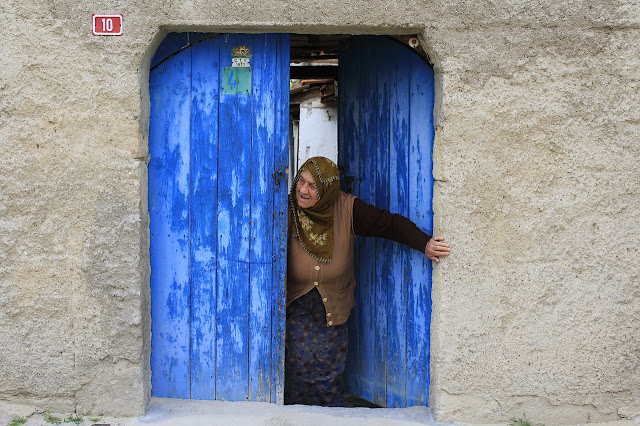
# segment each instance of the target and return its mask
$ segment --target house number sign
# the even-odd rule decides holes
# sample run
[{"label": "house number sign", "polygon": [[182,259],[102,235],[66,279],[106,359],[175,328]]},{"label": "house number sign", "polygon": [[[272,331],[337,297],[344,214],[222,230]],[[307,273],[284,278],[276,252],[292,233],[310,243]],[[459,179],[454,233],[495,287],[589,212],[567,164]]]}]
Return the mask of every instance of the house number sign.
[{"label": "house number sign", "polygon": [[222,94],[248,95],[251,94],[251,50],[244,45],[234,47],[231,52],[232,56],[231,61],[232,67],[223,67],[222,88]]},{"label": "house number sign", "polygon": [[97,14],[92,15],[93,19],[93,23],[92,27],[94,35],[112,35],[117,36],[122,35],[122,15],[118,14],[109,15]]}]

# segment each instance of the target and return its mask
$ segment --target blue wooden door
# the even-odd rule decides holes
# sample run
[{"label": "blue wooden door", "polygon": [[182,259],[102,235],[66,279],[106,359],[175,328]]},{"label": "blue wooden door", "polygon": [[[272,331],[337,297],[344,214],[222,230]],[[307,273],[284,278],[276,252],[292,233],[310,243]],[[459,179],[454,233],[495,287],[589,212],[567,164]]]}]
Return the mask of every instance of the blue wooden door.
[{"label": "blue wooden door", "polygon": [[152,60],[150,78],[151,112],[149,142],[150,147],[149,182],[152,341],[151,345],[152,395],[159,397],[282,402],[283,397],[284,317],[284,282],[286,255],[286,169],[288,158],[289,35],[263,34],[259,35],[176,33],[167,36]]},{"label": "blue wooden door", "polygon": [[[345,167],[346,183],[354,194],[372,204],[407,216],[428,233],[432,234],[432,166],[434,86],[433,69],[405,45],[383,37],[354,37],[340,54],[339,143],[339,163]],[[356,271],[357,277],[356,304],[350,324],[349,358],[347,368],[347,388],[349,392],[385,407],[401,407],[428,404],[430,325],[431,309],[431,263],[424,255],[398,244],[384,240],[358,237],[356,244]]]}]

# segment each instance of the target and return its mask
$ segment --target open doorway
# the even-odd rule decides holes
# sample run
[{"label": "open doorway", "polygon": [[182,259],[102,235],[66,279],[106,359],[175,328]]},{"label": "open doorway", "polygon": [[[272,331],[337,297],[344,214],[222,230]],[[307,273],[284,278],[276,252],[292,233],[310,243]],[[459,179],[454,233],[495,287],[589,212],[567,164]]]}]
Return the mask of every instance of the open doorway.
[{"label": "open doorway", "polygon": [[[295,158],[290,149],[290,133],[296,118],[294,95],[317,90],[321,96],[314,106],[337,108],[337,161],[343,172],[344,189],[377,206],[403,214],[431,234],[432,208],[431,154],[433,139],[433,71],[417,52],[396,38],[273,34],[228,34],[172,33],[161,43],[151,63],[150,83],[151,96],[149,186],[152,333],[151,342],[152,395],[160,397],[283,402],[284,327],[284,278],[286,263],[286,167],[293,171],[307,153],[305,143],[299,141]],[[431,263],[391,243],[364,239],[357,243],[357,300],[350,324],[350,348],[347,369],[347,392],[383,407],[427,405],[429,377],[429,340]],[[300,91],[292,95],[291,80],[300,80]],[[335,124],[335,116],[325,112],[328,122]]]},{"label": "open doorway", "polygon": [[[291,167],[294,172],[307,158],[318,155],[325,156],[336,162],[342,172],[342,189],[376,206],[408,217],[428,233],[432,234],[432,167],[434,87],[433,71],[417,38],[412,36],[291,35],[291,73],[292,83],[290,100],[292,122]],[[431,297],[431,262],[412,250],[390,241],[357,237],[356,243],[356,306],[349,321],[349,358],[345,372],[347,392],[355,403],[369,406],[400,407],[428,404]]]},{"label": "open doorway", "polygon": [[306,159],[316,156],[322,156],[338,163],[338,86],[339,52],[340,46],[349,37],[339,36],[293,34],[291,38],[291,61],[290,76],[291,80],[290,99],[290,169],[295,172],[289,174],[289,184],[292,184],[295,173]]}]

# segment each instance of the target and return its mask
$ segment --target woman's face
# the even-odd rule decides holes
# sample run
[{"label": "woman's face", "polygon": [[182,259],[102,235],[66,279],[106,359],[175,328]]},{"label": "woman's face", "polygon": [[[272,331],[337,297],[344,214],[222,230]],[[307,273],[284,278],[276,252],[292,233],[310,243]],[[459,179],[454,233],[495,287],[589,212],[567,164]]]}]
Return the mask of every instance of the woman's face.
[{"label": "woman's face", "polygon": [[297,202],[299,207],[305,209],[313,207],[319,200],[318,194],[316,189],[314,185],[314,181],[310,173],[306,171],[301,171],[299,179],[296,185],[296,194]]}]

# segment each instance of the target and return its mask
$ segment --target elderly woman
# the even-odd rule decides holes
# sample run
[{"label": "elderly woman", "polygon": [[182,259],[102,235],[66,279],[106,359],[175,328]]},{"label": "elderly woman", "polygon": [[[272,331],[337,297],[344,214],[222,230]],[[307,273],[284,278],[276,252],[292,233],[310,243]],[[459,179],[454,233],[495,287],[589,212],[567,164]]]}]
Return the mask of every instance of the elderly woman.
[{"label": "elderly woman", "polygon": [[409,219],[372,206],[339,190],[339,170],[332,161],[323,157],[314,157],[305,162],[296,175],[289,197],[289,230],[287,284],[287,312],[285,382],[285,403],[333,406],[344,406],[343,377],[346,362],[347,338],[346,322],[354,305],[354,245],[355,235],[383,237],[406,245],[422,252],[431,260],[439,263],[439,257],[449,255],[450,248],[442,236],[433,238],[423,232]]}]

